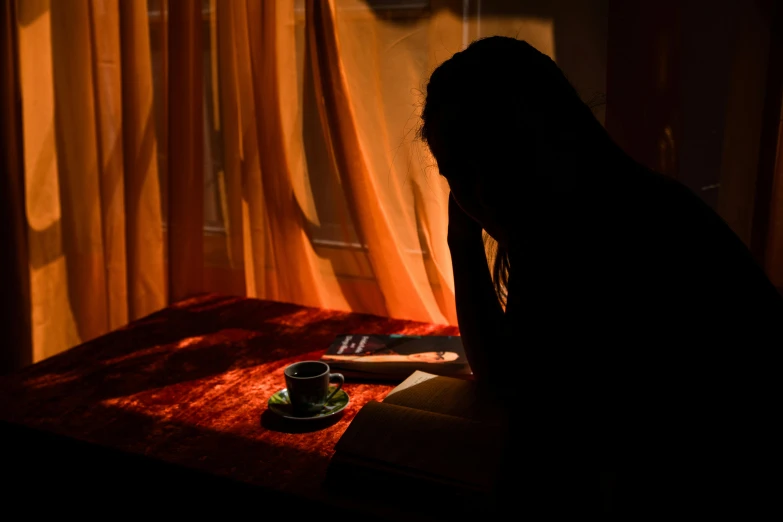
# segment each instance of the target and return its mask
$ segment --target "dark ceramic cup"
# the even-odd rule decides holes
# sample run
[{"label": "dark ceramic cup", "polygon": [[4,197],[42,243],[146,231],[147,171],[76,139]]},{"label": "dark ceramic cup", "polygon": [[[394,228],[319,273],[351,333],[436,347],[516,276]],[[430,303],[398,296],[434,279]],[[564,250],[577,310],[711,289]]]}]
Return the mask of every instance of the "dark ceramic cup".
[{"label": "dark ceramic cup", "polygon": [[[344,383],[344,376],[339,373],[331,373],[328,364],[320,361],[302,361],[288,366],[284,371],[287,390],[292,409],[296,415],[314,415],[323,410],[324,406],[342,387]],[[330,394],[328,385],[332,382],[337,382],[337,386]]]}]

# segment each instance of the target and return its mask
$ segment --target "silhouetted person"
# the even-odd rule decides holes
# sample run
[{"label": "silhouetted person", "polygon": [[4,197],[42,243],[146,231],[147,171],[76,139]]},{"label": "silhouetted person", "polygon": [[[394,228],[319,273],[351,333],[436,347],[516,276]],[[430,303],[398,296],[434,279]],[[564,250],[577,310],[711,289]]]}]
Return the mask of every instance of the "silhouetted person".
[{"label": "silhouetted person", "polygon": [[[428,81],[421,133],[451,189],[448,238],[453,264],[458,322],[475,379],[507,402],[513,422],[507,497],[521,509],[588,508],[578,496],[596,485],[589,481],[596,469],[617,471],[614,510],[623,514],[676,513],[675,508],[703,514],[758,508],[766,498],[762,490],[777,406],[778,357],[783,319],[783,300],[743,244],[722,219],[686,187],[633,161],[616,145],[552,60],[523,41],[510,38],[494,37],[479,40],[438,67]],[[485,256],[482,228],[498,242],[492,277]]]}]

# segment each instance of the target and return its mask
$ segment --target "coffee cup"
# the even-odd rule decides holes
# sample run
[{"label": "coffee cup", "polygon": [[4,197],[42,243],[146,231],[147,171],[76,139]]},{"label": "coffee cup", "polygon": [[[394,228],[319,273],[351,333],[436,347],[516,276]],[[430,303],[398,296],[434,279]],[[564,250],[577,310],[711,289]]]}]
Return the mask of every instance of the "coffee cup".
[{"label": "coffee cup", "polygon": [[[285,368],[284,372],[289,400],[295,415],[313,415],[322,411],[324,407],[343,386],[345,377],[339,373],[330,373],[329,365],[321,361],[303,361],[292,364]],[[333,382],[337,382],[337,386],[330,394],[329,385]]]}]

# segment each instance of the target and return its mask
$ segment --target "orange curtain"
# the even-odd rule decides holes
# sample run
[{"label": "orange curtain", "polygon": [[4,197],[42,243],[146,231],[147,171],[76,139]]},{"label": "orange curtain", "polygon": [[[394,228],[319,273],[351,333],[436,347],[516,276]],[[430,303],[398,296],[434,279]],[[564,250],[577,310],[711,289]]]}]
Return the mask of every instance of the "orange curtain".
[{"label": "orange curtain", "polygon": [[296,192],[294,183],[302,179],[304,159],[301,140],[297,133],[296,70],[290,66],[294,56],[293,1],[263,2],[226,0],[218,3],[220,83],[224,132],[224,160],[226,169],[228,206],[235,219],[230,233],[240,241],[231,242],[234,258],[243,260],[247,295],[329,308],[346,308],[339,291],[328,287],[330,282],[320,276],[321,264],[307,235],[307,202]]},{"label": "orange curtain", "polygon": [[[308,86],[316,100],[322,100],[324,78],[319,74],[320,38],[324,31],[297,15],[295,1],[264,2],[226,0],[218,3],[218,18],[221,105],[224,134],[224,156],[230,209],[242,209],[241,232],[234,227],[230,234],[243,240],[231,242],[233,248],[242,248],[247,295],[330,308],[366,311],[433,322],[453,321],[453,291],[449,288],[450,274],[439,272],[433,286],[425,268],[422,247],[413,214],[416,209],[425,220],[429,212],[439,238],[445,239],[445,191],[436,176],[432,184],[439,187],[439,201],[414,209],[414,186],[402,187],[403,179],[396,180],[385,197],[386,187],[369,188],[388,173],[379,164],[389,158],[385,155],[353,156],[358,162],[345,170],[343,143],[350,140],[356,154],[356,128],[346,129],[327,107],[306,102]],[[327,191],[335,206],[331,216],[341,225],[335,236],[346,246],[341,253],[322,254],[313,240],[322,225],[317,207],[318,190]],[[363,266],[374,285],[355,285],[340,273],[340,265]],[[305,7],[309,13],[329,4],[319,2]],[[313,149],[323,150],[317,165],[313,160]],[[401,233],[411,240],[406,244],[399,241]],[[450,268],[447,257],[443,266]]]},{"label": "orange curtain", "polygon": [[30,304],[32,360],[40,360],[158,309],[166,304],[159,181],[156,161],[156,138],[151,122],[153,105],[146,3],[109,0],[66,2],[43,0],[17,0],[15,4],[20,99],[24,197]]},{"label": "orange curtain", "polygon": [[[3,180],[15,203],[3,206],[12,225],[2,239],[14,245],[16,254],[3,257],[4,280],[17,272],[13,302],[21,305],[16,323],[21,346],[29,348],[30,360],[39,360],[116,328],[181,298],[206,290],[439,323],[456,323],[451,266],[446,241],[448,188],[416,134],[426,78],[438,64],[479,36],[495,33],[524,38],[555,58],[557,17],[600,20],[602,6],[530,10],[510,1],[437,0],[399,4],[348,0],[73,0],[17,0],[5,4],[3,42],[3,107],[18,115],[3,122],[3,165],[16,175]],[[588,78],[587,88],[602,91],[603,66],[600,60],[589,67],[574,65],[575,80]],[[604,47],[599,23],[595,23],[595,56]]]},{"label": "orange curtain", "polygon": [[[521,37],[556,59],[586,101],[606,90],[607,2],[517,2],[513,0],[376,2],[353,0],[11,0],[0,10],[0,80],[2,186],[0,264],[5,329],[12,345],[0,361],[3,370],[42,359],[121,326],[181,298],[206,290],[440,323],[456,324],[451,266],[446,242],[448,190],[426,149],[416,137],[426,81],[433,68],[476,38],[492,34]],[[778,153],[766,261],[771,279],[783,286],[782,166]],[[624,114],[622,135],[634,136],[645,129],[611,98],[615,116]],[[723,149],[751,165],[755,148],[731,145]],[[752,201],[725,185],[720,197],[740,199],[742,209]],[[632,43],[638,30],[625,19],[617,27]],[[610,81],[639,78],[614,66]],[[745,188],[752,187],[744,169],[733,168]],[[632,91],[618,101],[639,107]],[[662,152],[658,139],[639,143]],[[723,159],[722,167],[741,164]],[[615,3],[610,15],[626,4]]]},{"label": "orange curtain", "polygon": [[247,295],[330,308],[361,311],[438,323],[456,323],[451,265],[445,239],[448,189],[426,149],[416,136],[426,77],[437,64],[483,33],[523,36],[554,57],[553,21],[509,8],[487,12],[479,25],[475,8],[468,13],[458,1],[429,2],[430,8],[379,12],[371,3],[358,0],[322,0],[261,2],[254,0],[217,0],[218,68],[228,220],[228,247],[232,265],[243,271]]},{"label": "orange curtain", "polygon": [[[384,31],[394,32],[392,24],[365,24],[363,38],[341,38],[337,23],[335,3],[310,1],[307,5],[308,23],[317,99],[324,104],[321,114],[343,185],[349,197],[351,214],[360,239],[367,244],[369,261],[384,298],[385,309],[389,315],[441,322],[445,320],[455,322],[449,258],[439,246],[445,245],[445,214],[447,190],[440,179],[436,177],[426,193],[422,190],[420,173],[424,164],[414,162],[415,142],[405,139],[401,131],[396,137],[403,139],[397,149],[392,148],[390,128],[405,129],[405,117],[417,116],[415,112],[401,113],[387,109],[401,105],[400,95],[410,96],[410,86],[421,84],[421,72],[410,66],[415,55],[406,49],[394,57],[399,61],[387,77],[379,63],[377,43]],[[428,277],[423,258],[418,255],[410,256],[411,252],[431,252],[441,298],[441,307],[430,284],[425,284]],[[407,26],[396,35],[403,40],[412,33]],[[355,30],[348,21],[346,31]],[[414,52],[422,49],[414,44]]]}]

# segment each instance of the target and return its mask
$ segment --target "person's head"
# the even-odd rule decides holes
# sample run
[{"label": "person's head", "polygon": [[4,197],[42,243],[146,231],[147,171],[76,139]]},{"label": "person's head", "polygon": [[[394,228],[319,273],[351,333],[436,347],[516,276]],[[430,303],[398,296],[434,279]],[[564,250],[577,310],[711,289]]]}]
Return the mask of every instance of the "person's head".
[{"label": "person's head", "polygon": [[457,353],[453,352],[421,352],[408,355],[408,359],[418,362],[425,362],[436,363],[453,362],[459,357]]},{"label": "person's head", "polygon": [[[429,147],[460,206],[480,222],[487,221],[486,231],[492,235],[492,220],[503,219],[503,207],[512,196],[515,204],[539,201],[542,190],[558,185],[566,173],[553,171],[565,155],[583,152],[586,146],[595,144],[602,129],[589,108],[582,100],[553,60],[524,41],[506,37],[494,36],[478,40],[437,67],[429,79],[422,115],[421,137]],[[522,187],[518,192],[508,190],[514,187]]]},{"label": "person's head", "polygon": [[524,41],[506,37],[495,36],[478,40],[437,67],[429,79],[422,115],[421,138],[429,147],[459,206],[500,243],[495,268],[496,285],[508,267],[507,242],[515,233],[514,224],[524,212],[532,215],[545,207],[555,192],[583,173],[566,168],[589,150],[602,144],[606,134],[590,109],[582,100],[553,60]]}]

